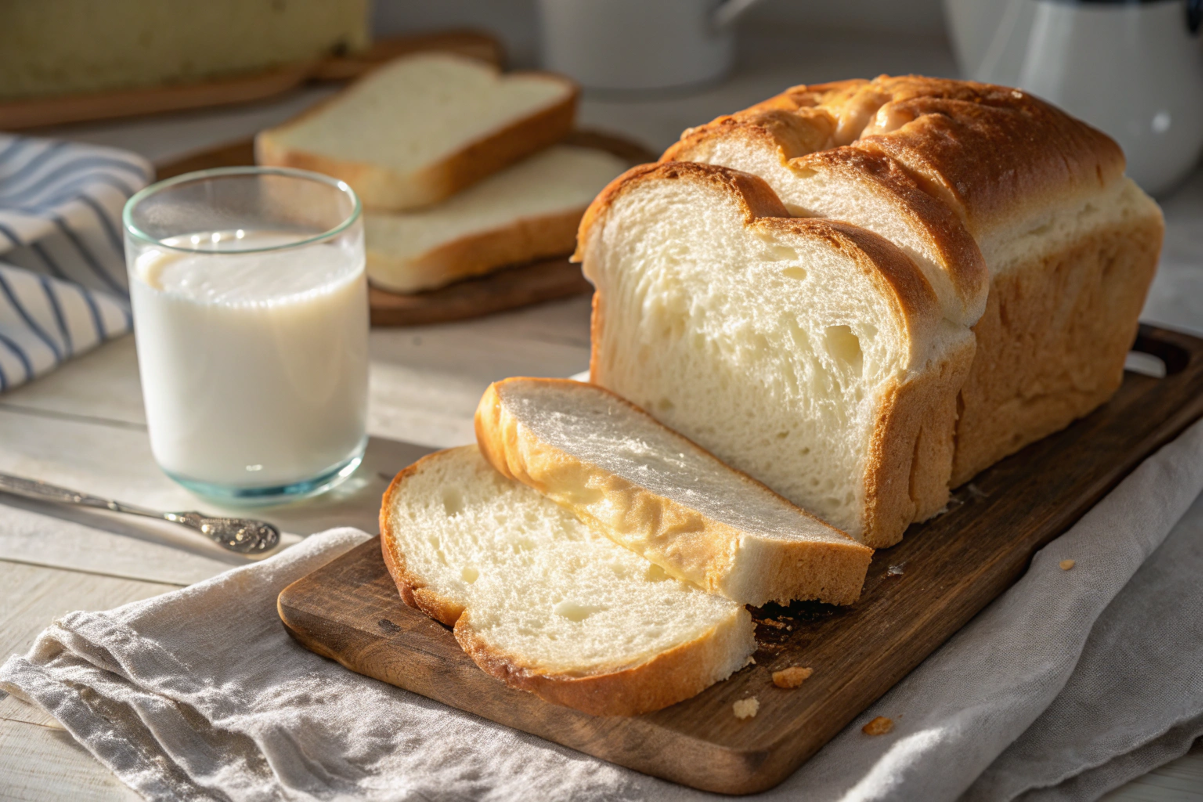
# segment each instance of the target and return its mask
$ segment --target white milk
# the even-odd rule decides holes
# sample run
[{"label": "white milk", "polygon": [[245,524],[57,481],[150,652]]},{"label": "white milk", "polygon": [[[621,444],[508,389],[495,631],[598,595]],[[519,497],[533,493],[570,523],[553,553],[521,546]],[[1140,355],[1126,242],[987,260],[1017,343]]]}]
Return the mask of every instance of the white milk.
[{"label": "white milk", "polygon": [[[152,448],[160,467],[181,481],[230,487],[269,488],[310,480],[358,456],[364,443],[366,419],[368,302],[362,250],[328,243],[295,249],[239,254],[188,253],[154,247],[140,255],[130,272],[138,355]],[[241,231],[175,238],[165,244],[209,248],[214,251],[269,247],[297,241],[297,234]]]}]

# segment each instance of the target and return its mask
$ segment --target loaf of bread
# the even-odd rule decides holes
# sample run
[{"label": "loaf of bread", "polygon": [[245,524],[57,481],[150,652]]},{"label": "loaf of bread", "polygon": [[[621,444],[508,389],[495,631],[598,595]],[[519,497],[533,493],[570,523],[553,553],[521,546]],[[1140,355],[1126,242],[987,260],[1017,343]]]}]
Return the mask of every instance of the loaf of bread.
[{"label": "loaf of bread", "polygon": [[370,212],[364,215],[368,276],[373,285],[393,292],[410,293],[437,288],[452,282],[512,265],[572,253],[581,216],[591,200],[607,183],[625,170],[629,164],[615,155],[593,148],[555,145],[489,177],[438,204],[409,212]]},{"label": "loaf of bread", "polygon": [[795,599],[814,599],[835,604],[850,604],[859,597],[873,551],[803,511],[757,481],[726,466],[715,457],[618,396],[595,385],[560,379],[512,378],[489,386],[476,412],[477,443],[487,460],[501,473],[529,485],[564,506],[595,529],[661,567],[671,575],[742,604],[788,603]]},{"label": "loaf of bread", "polygon": [[877,79],[795,87],[756,106],[685,132],[663,159],[719,164],[756,174],[768,182],[794,215],[840,219],[881,235],[905,251],[925,273],[949,321],[974,327],[977,354],[959,395],[952,486],[960,485],[984,468],[1098,407],[1118,388],[1139,315],[1158,260],[1164,225],[1157,205],[1124,175],[1124,155],[1106,135],[1019,90],[970,82],[884,76]]},{"label": "loaf of bread", "polygon": [[633,715],[656,710],[690,697],[747,664],[755,646],[752,618],[743,606],[668,576],[663,570],[594,531],[545,496],[493,470],[474,445],[434,453],[399,473],[384,496],[380,522],[383,558],[405,602],[450,627],[467,654],[486,672],[548,701],[598,715]]},{"label": "loaf of bread", "polygon": [[344,180],[357,192],[365,208],[390,211],[406,210],[438,202],[564,137],[573,127],[578,91],[568,79],[547,73],[500,73],[495,67],[473,59],[444,53],[426,53],[397,59],[371,73],[348,89],[284,125],[261,132],[256,139],[256,160],[261,164],[309,169]]},{"label": "loaf of bread", "polygon": [[596,289],[592,327],[592,381],[633,402],[735,468],[755,477],[789,500],[872,547],[892,545],[910,522],[931,516],[947,502],[957,396],[973,356],[973,335],[965,324],[947,320],[935,292],[913,260],[883,237],[844,222],[793,218],[763,179],[723,167],[672,162],[633,168],[610,185],[587,210],[578,239],[578,257]]}]

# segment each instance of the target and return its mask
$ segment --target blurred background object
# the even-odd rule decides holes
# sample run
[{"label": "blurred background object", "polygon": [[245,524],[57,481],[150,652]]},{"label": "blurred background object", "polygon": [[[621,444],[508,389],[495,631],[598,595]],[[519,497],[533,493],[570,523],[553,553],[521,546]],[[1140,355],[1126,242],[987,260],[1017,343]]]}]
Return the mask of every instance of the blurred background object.
[{"label": "blurred background object", "polygon": [[587,89],[634,90],[677,88],[724,78],[732,66],[735,48],[733,29],[736,20],[759,0],[608,0],[602,4],[593,0],[540,0],[541,63],[545,68],[569,76]]},{"label": "blurred background object", "polygon": [[0,5],[0,101],[192,82],[316,59],[328,55],[354,53],[368,48],[368,0],[124,0],[108,2],[92,0],[10,0]]},{"label": "blurred background object", "polygon": [[1150,2],[1122,2],[1102,0],[944,0],[950,34],[962,73],[970,79],[1024,88],[1102,129],[1120,143],[1128,160],[1128,173],[1150,193],[1164,193],[1189,174],[1203,148],[1203,40],[1199,28],[1203,4],[1200,0],[1154,0]]}]

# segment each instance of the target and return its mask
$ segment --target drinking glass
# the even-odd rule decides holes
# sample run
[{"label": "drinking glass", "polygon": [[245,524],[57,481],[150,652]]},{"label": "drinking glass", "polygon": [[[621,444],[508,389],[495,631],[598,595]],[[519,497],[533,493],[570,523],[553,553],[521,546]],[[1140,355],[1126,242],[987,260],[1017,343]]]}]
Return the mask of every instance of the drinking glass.
[{"label": "drinking glass", "polygon": [[124,210],[125,245],[140,374],[152,450],[157,463],[168,476],[198,494],[219,499],[267,501],[318,494],[353,473],[365,449],[368,370],[368,308],[361,207],[347,183],[306,171],[276,168],[238,167],[193,172],[155,184],[132,196]]}]

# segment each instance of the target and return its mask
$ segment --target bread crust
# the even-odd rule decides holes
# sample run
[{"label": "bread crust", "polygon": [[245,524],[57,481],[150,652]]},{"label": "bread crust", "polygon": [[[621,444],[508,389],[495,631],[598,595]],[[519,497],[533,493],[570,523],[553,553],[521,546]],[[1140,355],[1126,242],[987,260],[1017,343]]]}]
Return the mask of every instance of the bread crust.
[{"label": "bread crust", "polygon": [[568,255],[573,250],[577,228],[584,211],[583,207],[559,213],[519,219],[504,227],[477,233],[451,241],[410,259],[391,259],[387,253],[368,246],[366,257],[369,281],[375,286],[391,292],[412,293],[439,288],[462,279],[485,274],[512,265],[545,258]]},{"label": "bread crust", "polygon": [[[828,220],[780,216],[781,204],[766,197],[772,191],[764,181],[727,167],[689,162],[672,162],[637,167],[615,181],[595,200],[582,223],[576,259],[585,256],[593,226],[601,225],[617,197],[643,182],[659,180],[671,169],[674,180],[693,179],[718,188],[739,201],[748,227],[769,235],[819,238],[849,257],[889,302],[900,327],[907,333],[914,372],[887,387],[878,412],[872,448],[866,456],[862,476],[866,513],[856,537],[871,548],[896,544],[909,523],[929,517],[945,505],[952,468],[956,394],[973,358],[973,341],[966,330],[964,339],[945,353],[932,354],[945,320],[935,294],[917,266],[907,255],[883,238],[854,225]],[[606,318],[604,287],[598,287],[593,300],[591,378],[597,384],[605,386],[605,361],[599,350]],[[592,275],[587,260],[584,273]]]},{"label": "bread crust", "polygon": [[[669,574],[746,605],[760,606],[770,601],[785,603],[795,599],[814,599],[833,604],[852,604],[859,596],[873,551],[849,538],[844,542],[781,540],[751,536],[668,497],[662,496],[542,441],[512,413],[503,398],[506,388],[520,382],[579,389],[586,385],[571,380],[516,377],[489,385],[474,416],[477,441],[483,455],[502,474],[532,487],[566,507],[584,522],[665,569]],[[619,405],[654,422],[644,410],[604,388],[588,384],[589,390],[604,393]],[[730,469],[749,482],[765,487],[743,472]],[[800,509],[819,526],[827,526]]]},{"label": "bread crust", "polygon": [[[1103,133],[1022,91],[994,85],[909,75],[893,77],[882,75],[872,81],[851,81],[794,87],[753,107],[686,131],[679,142],[667,151],[664,158],[687,159],[709,139],[735,132],[775,144],[785,161],[808,153],[851,145],[895,159],[924,190],[946,204],[963,219],[973,235],[1030,214],[1033,210],[1099,191],[1123,175],[1125,161],[1119,147]],[[793,114],[795,119],[784,125],[771,112]]]},{"label": "bread crust", "polygon": [[955,487],[1024,446],[1061,429],[1105,403],[1122,384],[1124,360],[1136,336],[1139,316],[1158,264],[1164,229],[1163,219],[1157,213],[1103,226],[1061,249],[995,278],[986,311],[975,327],[979,351],[960,394],[956,452],[950,484]]},{"label": "bread crust", "polygon": [[658,710],[693,696],[743,666],[755,648],[754,626],[748,610],[736,607],[734,615],[702,635],[636,665],[618,667],[592,674],[571,674],[542,670],[521,656],[507,653],[489,644],[472,626],[470,610],[439,594],[420,576],[409,569],[393,533],[399,524],[392,519],[393,499],[407,479],[432,462],[447,458],[460,449],[448,449],[425,456],[396,475],[384,494],[380,515],[381,545],[384,562],[405,604],[450,627],[459,644],[480,668],[508,685],[534,693],[542,699],[598,716],[630,716]]},{"label": "bread crust", "polygon": [[[549,673],[525,666],[521,658],[496,650],[482,640],[472,627],[470,611],[455,624],[454,633],[462,648],[482,670],[513,687],[528,691],[549,702],[566,706],[597,716],[631,716],[656,711],[692,697],[741,668],[755,647],[751,632],[754,625],[747,609],[739,609],[736,615],[694,640],[680,645],[638,665],[591,675],[573,675]],[[730,655],[741,653],[745,655],[739,665],[731,665]]]},{"label": "bread crust", "polygon": [[[355,190],[365,208],[383,211],[402,211],[436,203],[516,162],[561,140],[572,131],[580,87],[561,75],[534,71],[507,73],[511,76],[535,77],[562,85],[565,91],[562,97],[533,113],[466,143],[456,151],[414,173],[402,174],[376,164],[332,158],[322,154],[292,148],[278,140],[279,134],[322,112],[341,97],[341,93],[318,104],[279,126],[260,132],[255,139],[256,160],[259,165],[288,167],[318,172],[343,180]],[[474,60],[447,54],[448,58],[464,58],[479,66],[495,69]],[[371,73],[360,80],[371,80]],[[356,91],[354,85],[345,91]]]},{"label": "bread crust", "polygon": [[790,217],[789,213],[774,191],[760,178],[740,171],[689,162],[672,162],[637,165],[611,181],[592,201],[582,218],[577,236],[577,248],[571,260],[579,262],[584,258],[583,244],[588,242],[593,226],[604,218],[615,201],[628,190],[644,181],[661,180],[692,180],[716,187],[727,193],[739,203],[748,222],[763,217]]}]

